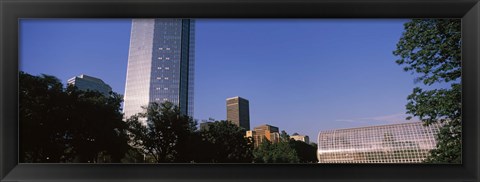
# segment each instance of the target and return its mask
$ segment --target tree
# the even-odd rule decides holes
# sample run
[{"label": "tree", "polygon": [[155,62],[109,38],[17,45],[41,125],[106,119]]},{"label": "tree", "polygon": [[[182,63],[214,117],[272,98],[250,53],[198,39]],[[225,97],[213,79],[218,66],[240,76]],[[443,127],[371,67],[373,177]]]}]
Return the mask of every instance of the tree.
[{"label": "tree", "polygon": [[122,101],[122,96],[113,92],[107,97],[100,92],[82,91],[70,86],[66,90],[69,97],[73,98],[68,108],[71,114],[65,123],[68,124],[68,128],[72,128],[68,133],[72,144],[72,148],[75,152],[76,157],[74,162],[120,162],[129,148],[128,143],[128,138],[126,132],[127,126],[123,119],[123,115],[120,109]]},{"label": "tree", "polygon": [[226,163],[248,163],[252,162],[253,154],[252,155],[253,147],[253,139],[245,137],[246,130],[228,121],[216,121],[208,125],[208,130],[204,130],[200,131],[200,133],[203,143],[196,151],[203,151],[204,156],[200,159],[198,159],[198,162]]},{"label": "tree", "polygon": [[300,162],[298,154],[294,147],[295,147],[294,140],[291,140],[289,135],[283,129],[279,135],[280,138],[278,142],[272,142],[268,140],[264,137],[263,141],[254,151],[254,162],[259,163],[296,163]]},{"label": "tree", "polygon": [[289,141],[281,141],[277,143],[273,143],[265,139],[254,151],[254,162],[259,163],[298,163],[299,159],[296,152],[290,145]]},{"label": "tree", "polygon": [[290,140],[290,136],[285,132],[287,131],[282,130],[280,134],[280,141],[287,142]]},{"label": "tree", "polygon": [[125,132],[126,126],[122,119],[123,115],[120,111],[121,96],[113,92],[108,98],[98,92],[90,92],[81,91],[72,86],[65,89],[59,80],[53,76],[45,75],[37,76],[33,76],[23,72],[19,72],[19,92],[20,158],[21,162],[100,162],[99,157],[104,162],[120,162],[128,147],[126,134]]},{"label": "tree", "polygon": [[141,149],[132,147],[126,152],[125,157],[121,159],[122,164],[123,163],[147,163],[146,158],[146,157]]},{"label": "tree", "polygon": [[316,155],[317,151],[317,147],[316,144],[308,144],[302,141],[297,141],[292,139],[289,141],[291,148],[293,148],[294,149],[297,155],[298,159],[300,163],[314,163],[318,162],[317,156]]},{"label": "tree", "polygon": [[188,141],[196,129],[196,123],[192,118],[180,113],[179,107],[170,102],[165,102],[160,104],[152,102],[146,107],[144,107],[145,111],[144,113],[139,113],[130,117],[127,121],[129,135],[132,140],[131,142],[133,146],[142,150],[147,155],[153,157],[155,162],[184,162],[188,161],[186,153],[189,145]]},{"label": "tree", "polygon": [[461,84],[459,80],[461,76],[461,21],[458,19],[414,19],[404,24],[405,30],[402,35],[393,54],[401,57],[395,63],[404,66],[404,71],[410,71],[418,77],[414,80],[428,86],[438,83],[450,83],[452,88],[444,89],[437,89],[427,90],[417,87],[413,89],[413,93],[407,97],[408,102],[406,106],[407,113],[420,118],[427,125],[438,122],[443,124],[440,132],[437,137],[437,148],[431,151],[431,155],[425,162],[442,163],[461,163]]},{"label": "tree", "polygon": [[68,146],[66,139],[64,138],[66,130],[64,123],[67,117],[65,108],[61,107],[67,99],[67,95],[63,91],[63,86],[57,78],[47,75],[33,76],[20,71],[19,76],[19,118],[20,160],[23,162],[59,162],[68,160],[72,157],[64,153]]}]

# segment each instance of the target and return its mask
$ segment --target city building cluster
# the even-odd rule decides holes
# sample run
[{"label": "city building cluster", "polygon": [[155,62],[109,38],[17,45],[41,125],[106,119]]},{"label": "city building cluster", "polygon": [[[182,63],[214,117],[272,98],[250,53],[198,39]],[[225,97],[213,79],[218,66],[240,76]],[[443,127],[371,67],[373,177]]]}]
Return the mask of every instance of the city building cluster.
[{"label": "city building cluster", "polygon": [[[260,125],[253,128],[253,130],[250,130],[250,125],[249,102],[247,99],[237,96],[236,97],[228,98],[226,100],[227,118],[226,120],[246,130],[245,136],[253,138],[254,142],[254,147],[258,147],[262,142],[268,141],[274,143],[278,143],[280,140],[280,131],[278,127],[267,124]],[[310,143],[307,135],[299,135],[297,134],[290,137],[292,139],[305,142],[306,143]],[[204,120],[200,125],[200,130],[208,130],[210,124],[214,122],[214,118],[209,120]]]},{"label": "city building cluster", "polygon": [[[177,105],[183,114],[193,117],[194,41],[195,29],[193,20],[187,19],[134,19],[132,23],[131,36],[126,79],[123,111],[126,118],[142,111],[142,107],[152,102],[163,102],[168,101]],[[320,163],[416,163],[421,162],[428,157],[429,151],[436,148],[436,135],[439,131],[440,124],[433,124],[425,127],[422,122],[407,123],[356,128],[321,131],[318,136],[318,144],[317,157]],[[259,125],[250,130],[250,123],[249,100],[237,96],[226,99],[227,122],[228,121],[246,130],[245,136],[254,138],[254,147],[258,147],[262,142],[269,141],[273,143],[281,142],[280,131],[278,127],[267,124]],[[101,79],[85,75],[80,75],[68,80],[68,84],[73,85],[82,90],[96,90],[106,95],[111,92],[111,87],[104,83]],[[309,136],[294,133],[290,138],[299,141],[310,143]],[[200,123],[200,130],[208,130],[213,120]]]}]

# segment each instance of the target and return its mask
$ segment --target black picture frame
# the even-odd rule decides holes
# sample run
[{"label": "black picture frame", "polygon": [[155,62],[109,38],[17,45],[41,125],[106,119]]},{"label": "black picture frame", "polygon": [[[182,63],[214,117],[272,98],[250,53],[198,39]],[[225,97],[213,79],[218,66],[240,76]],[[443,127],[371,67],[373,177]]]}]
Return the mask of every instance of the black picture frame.
[{"label": "black picture frame", "polygon": [[[7,181],[253,181],[419,181],[470,182],[479,181],[479,113],[480,92],[479,88],[480,56],[480,0],[220,0],[171,0],[155,1],[145,0],[141,1],[129,0],[120,1],[92,0],[81,1],[75,0],[40,0],[36,1],[26,0],[0,0],[0,48],[0,181]],[[240,164],[63,164],[18,164],[18,27],[20,18],[154,18],[156,17],[187,18],[462,18],[462,54],[463,150],[463,163],[459,165],[397,164]]]}]

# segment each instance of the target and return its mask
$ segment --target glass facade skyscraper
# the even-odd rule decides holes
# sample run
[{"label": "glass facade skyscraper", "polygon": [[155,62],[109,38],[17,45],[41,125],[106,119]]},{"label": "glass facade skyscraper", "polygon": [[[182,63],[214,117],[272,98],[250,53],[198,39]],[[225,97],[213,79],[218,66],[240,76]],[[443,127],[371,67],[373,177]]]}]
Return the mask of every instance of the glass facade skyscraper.
[{"label": "glass facade skyscraper", "polygon": [[412,123],[407,123],[355,128],[324,131],[320,132],[318,138],[318,146],[317,157],[320,163],[419,163],[428,157],[430,150],[436,149],[436,136],[440,130],[441,124],[435,123],[425,127],[422,122],[414,122]]},{"label": "glass facade skyscraper", "polygon": [[161,103],[167,101],[171,102],[180,107],[182,113],[193,117],[193,97],[194,63],[194,34],[195,30],[194,25],[194,20],[188,19],[133,19],[132,22],[125,91],[124,113],[126,118],[143,111],[142,106],[146,106],[152,102]]}]

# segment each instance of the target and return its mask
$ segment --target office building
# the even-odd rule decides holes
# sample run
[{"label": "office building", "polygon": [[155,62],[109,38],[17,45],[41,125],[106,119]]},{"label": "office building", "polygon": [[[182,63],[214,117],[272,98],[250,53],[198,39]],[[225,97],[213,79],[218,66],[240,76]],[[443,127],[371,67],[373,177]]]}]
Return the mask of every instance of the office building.
[{"label": "office building", "polygon": [[291,137],[290,135],[290,138],[296,140],[296,141],[300,141],[304,142],[308,144],[310,143],[309,138],[309,136],[305,135],[299,135],[298,133],[294,133],[294,135],[293,133]]},{"label": "office building", "polygon": [[333,130],[320,132],[318,138],[318,146],[317,157],[320,163],[419,163],[428,157],[429,151],[436,148],[436,136],[442,124],[435,123],[425,127],[422,122],[414,122],[408,123],[385,125],[356,128]]},{"label": "office building", "polygon": [[101,93],[106,96],[110,95],[111,90],[113,89],[107,84],[100,79],[82,74],[82,75],[71,78],[67,81],[68,85],[72,85],[76,87],[80,90],[87,91],[97,91]]},{"label": "office building", "polygon": [[206,121],[201,123],[200,124],[200,131],[208,131],[210,127],[214,122]]},{"label": "office building", "polygon": [[261,143],[267,140],[273,143],[278,143],[280,140],[279,128],[277,127],[265,124],[260,126],[254,127],[254,130],[247,131],[246,133],[246,137],[252,137],[254,140],[254,147],[258,147]]},{"label": "office building", "polygon": [[155,102],[160,103],[168,101],[173,103],[179,107],[182,114],[193,116],[193,101],[194,41],[194,20],[186,19],[133,19],[131,32],[124,101],[124,112],[126,117],[136,114],[143,111],[142,106],[146,106],[150,103]]},{"label": "office building", "polygon": [[227,111],[227,120],[232,122],[237,125],[237,126],[242,127],[247,130],[250,130],[250,126],[249,107],[249,101],[246,99],[237,96],[237,97],[228,98],[226,99]]}]

